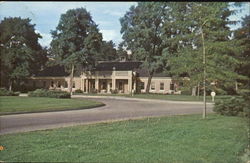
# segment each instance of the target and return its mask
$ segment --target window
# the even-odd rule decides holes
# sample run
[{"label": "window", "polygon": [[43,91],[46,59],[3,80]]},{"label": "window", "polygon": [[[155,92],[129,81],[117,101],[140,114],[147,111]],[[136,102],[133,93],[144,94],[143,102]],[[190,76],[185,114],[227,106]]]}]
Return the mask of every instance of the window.
[{"label": "window", "polygon": [[119,90],[123,90],[123,83],[121,82],[119,82],[119,88],[118,86]]},{"label": "window", "polygon": [[106,82],[102,82],[102,89],[107,89],[107,83]]},{"label": "window", "polygon": [[46,87],[46,81],[43,81],[43,87]]},{"label": "window", "polygon": [[57,85],[59,89],[61,86],[61,82],[59,80]]},{"label": "window", "polygon": [[141,89],[142,90],[146,89],[145,88],[145,86],[144,82],[142,82],[140,83]]},{"label": "window", "polygon": [[73,88],[75,88],[75,81],[73,81]]},{"label": "window", "polygon": [[151,84],[151,90],[155,90],[155,83],[153,81]]},{"label": "window", "polygon": [[67,88],[68,86],[68,84],[65,80],[64,84],[64,88]]},{"label": "window", "polygon": [[37,82],[33,81],[33,87],[36,87],[36,83]]},{"label": "window", "polygon": [[160,83],[160,90],[164,90],[164,83]]},{"label": "window", "polygon": [[51,81],[51,87],[54,87],[54,83],[55,82]]},{"label": "window", "polygon": [[170,85],[170,90],[174,90],[174,84],[172,82]]}]

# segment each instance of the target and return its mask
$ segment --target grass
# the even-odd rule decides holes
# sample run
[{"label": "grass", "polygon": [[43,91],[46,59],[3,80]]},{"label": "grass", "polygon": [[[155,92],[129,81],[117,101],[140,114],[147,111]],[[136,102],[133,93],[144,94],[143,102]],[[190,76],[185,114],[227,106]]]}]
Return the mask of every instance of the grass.
[{"label": "grass", "polygon": [[143,119],[141,120],[133,120],[110,123],[104,123],[71,127],[49,130],[15,134],[2,135],[0,138],[1,145],[6,149],[0,152],[0,160],[10,162],[15,162],[19,161],[26,162],[34,161],[39,162],[108,162],[185,162],[239,162],[244,150],[247,146],[248,139],[247,134],[248,127],[246,119],[238,117],[229,117],[213,114],[209,114],[206,120],[201,119],[201,115],[192,115]]},{"label": "grass", "polygon": [[76,99],[60,99],[54,98],[34,97],[28,97],[8,96],[0,96],[0,115],[18,113],[33,112],[52,111],[61,110],[80,109],[84,109],[103,105],[102,103],[90,100]]},{"label": "grass", "polygon": [[[81,95],[98,96],[120,96],[134,98],[152,99],[168,100],[177,101],[203,101],[203,96],[197,97],[199,96],[183,95],[173,95],[155,94],[151,93],[147,94],[143,93],[141,94],[134,94],[134,96],[132,96],[128,94],[75,94],[77,95]],[[218,100],[226,98],[233,97],[228,95],[224,96],[220,95],[215,97],[215,100]],[[210,96],[206,96],[207,101],[210,102],[212,101],[212,97]]]}]

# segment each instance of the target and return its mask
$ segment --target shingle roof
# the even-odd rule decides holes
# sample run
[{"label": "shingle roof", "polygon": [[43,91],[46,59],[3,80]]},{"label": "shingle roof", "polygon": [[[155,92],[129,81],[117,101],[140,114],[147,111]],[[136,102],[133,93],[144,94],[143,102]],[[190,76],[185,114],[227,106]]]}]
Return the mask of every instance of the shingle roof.
[{"label": "shingle roof", "polygon": [[35,75],[35,76],[44,77],[60,77],[67,76],[70,74],[66,72],[64,68],[64,66],[56,65],[51,67],[46,67],[45,69],[41,71],[36,74]]},{"label": "shingle roof", "polygon": [[[145,68],[139,68],[135,70],[138,74],[139,77],[148,77],[149,75],[148,70]],[[160,72],[155,72],[157,73],[154,73],[153,77],[170,77],[164,73]]]},{"label": "shingle roof", "polygon": [[[110,62],[106,61],[104,62],[99,62],[95,68],[94,71],[113,71],[113,67],[115,67],[115,70],[118,71],[127,71],[132,70],[137,72],[140,78],[141,77],[148,77],[149,74],[148,73],[147,69],[140,67],[141,64],[142,66],[142,62],[136,61],[113,62]],[[71,75],[67,72],[65,70],[64,66],[56,65],[55,66],[49,67],[47,67],[43,70],[34,75],[36,76],[43,77],[62,77]],[[156,73],[155,72],[154,77],[167,77],[167,75],[163,73]],[[78,71],[74,73],[74,76],[80,76],[81,72]]]},{"label": "shingle roof", "polygon": [[143,62],[133,61],[126,61],[122,62],[102,62],[98,63],[95,69],[95,71],[112,71],[115,66],[115,70],[120,71],[126,71],[131,70],[138,69],[142,63]]}]

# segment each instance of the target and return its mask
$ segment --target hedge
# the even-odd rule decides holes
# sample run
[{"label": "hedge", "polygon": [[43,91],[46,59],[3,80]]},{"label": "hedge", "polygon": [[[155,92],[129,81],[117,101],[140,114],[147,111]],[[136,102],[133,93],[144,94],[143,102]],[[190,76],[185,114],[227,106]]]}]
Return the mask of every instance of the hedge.
[{"label": "hedge", "polygon": [[250,117],[250,114],[249,101],[246,100],[245,96],[241,96],[239,97],[233,97],[216,101],[213,110],[218,113],[222,115],[233,116],[241,116]]},{"label": "hedge", "polygon": [[5,88],[0,88],[0,96],[19,96],[20,92],[16,92],[10,91]]},{"label": "hedge", "polygon": [[65,91],[48,90],[45,89],[35,89],[37,90],[28,92],[28,96],[33,97],[43,97],[58,98],[71,98],[71,97],[70,93],[69,93]]}]

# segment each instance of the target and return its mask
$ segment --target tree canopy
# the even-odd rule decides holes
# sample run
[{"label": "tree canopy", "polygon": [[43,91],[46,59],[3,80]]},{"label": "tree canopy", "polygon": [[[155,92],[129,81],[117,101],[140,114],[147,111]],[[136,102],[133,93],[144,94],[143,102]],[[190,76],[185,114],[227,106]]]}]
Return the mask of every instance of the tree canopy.
[{"label": "tree canopy", "polygon": [[206,83],[208,87],[211,82],[217,83],[216,87],[210,88],[222,92],[232,86],[238,80],[247,78],[242,74],[235,72],[235,68],[239,65],[239,60],[238,56],[242,50],[241,42],[237,39],[232,39],[232,35],[233,31],[230,30],[229,25],[235,24],[235,21],[230,21],[228,17],[236,13],[234,10],[230,9],[230,5],[240,5],[226,2],[151,2],[139,2],[137,6],[132,6],[126,14],[120,20],[122,26],[121,30],[123,40],[123,44],[127,49],[132,51],[132,56],[138,60],[143,61],[145,66],[148,70],[150,74],[147,90],[149,89],[150,81],[150,77],[158,70],[165,68],[166,73],[178,78],[185,76],[189,77],[191,87],[199,85],[203,78],[205,67],[206,69]]},{"label": "tree canopy", "polygon": [[121,29],[122,37],[124,41],[124,46],[128,49],[126,50],[131,50],[133,57],[138,60],[143,62],[143,67],[147,68],[149,73],[148,83],[146,88],[146,92],[148,92],[153,74],[159,69],[161,68],[161,64],[159,64],[159,57],[161,57],[164,44],[162,40],[163,30],[163,26],[164,22],[163,18],[166,7],[166,3],[158,2],[139,2],[137,6],[132,6],[126,14],[120,20],[122,28]]},{"label": "tree canopy", "polygon": [[[185,10],[188,13],[184,15],[185,22],[178,21],[178,26],[185,28],[180,29],[176,28],[181,34],[182,39],[177,39],[181,46],[174,55],[171,56],[170,63],[172,72],[176,75],[184,74],[188,75],[193,86],[198,84],[202,81],[204,66],[206,67],[207,79],[206,81],[208,86],[211,82],[215,82],[217,87],[212,88],[220,92],[230,87],[232,87],[237,79],[244,79],[245,77],[235,72],[235,67],[239,64],[239,60],[235,56],[240,53],[241,49],[239,45],[240,41],[230,39],[232,32],[229,27],[229,25],[235,23],[227,18],[235,12],[229,9],[229,3],[223,2],[211,2],[205,3],[191,2],[185,4]],[[205,50],[206,58],[206,64],[203,63],[203,50]],[[204,37],[204,42],[202,42],[202,33]]]},{"label": "tree canopy", "polygon": [[70,92],[72,92],[72,80],[75,69],[87,70],[91,70],[95,64],[97,56],[101,54],[102,39],[102,35],[99,31],[97,26],[93,20],[89,12],[84,8],[79,8],[75,9],[71,9],[64,14],[62,14],[60,18],[59,23],[55,30],[51,32],[53,39],[51,43],[51,50],[60,64],[65,66],[67,70],[71,72],[71,81],[69,87]]},{"label": "tree canopy", "polygon": [[[39,43],[38,44],[38,39],[42,37],[40,34],[35,32],[35,25],[31,23],[31,19],[23,19],[19,17],[9,18],[5,18],[1,21],[0,26],[0,37],[1,59],[1,73],[3,84],[1,81],[1,86],[8,82],[9,89],[12,89],[12,85],[24,78],[33,74],[41,69],[41,68],[47,60],[46,49],[43,49]],[[3,82],[3,77],[7,81]]]},{"label": "tree canopy", "polygon": [[117,60],[118,58],[117,52],[115,48],[115,45],[112,40],[110,41],[102,41],[101,50],[101,52],[99,56],[97,56],[96,60],[101,61],[108,61]]}]

